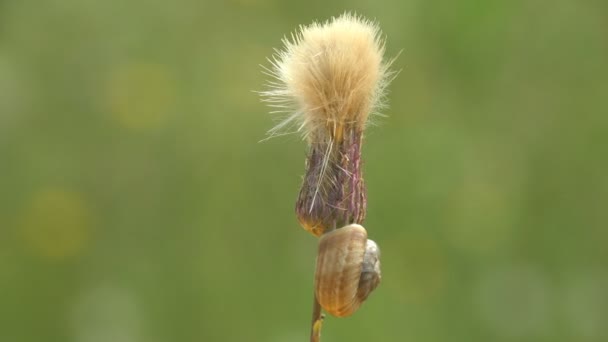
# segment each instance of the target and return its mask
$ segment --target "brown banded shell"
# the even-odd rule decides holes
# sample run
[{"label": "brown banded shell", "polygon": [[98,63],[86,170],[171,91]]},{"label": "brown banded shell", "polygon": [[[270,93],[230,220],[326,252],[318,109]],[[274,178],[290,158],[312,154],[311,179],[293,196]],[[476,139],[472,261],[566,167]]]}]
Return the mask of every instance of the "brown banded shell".
[{"label": "brown banded shell", "polygon": [[315,273],[315,294],[319,303],[325,311],[337,317],[345,317],[354,313],[368,296],[378,285],[381,278],[379,256],[379,250],[375,242],[367,239],[367,232],[363,227],[357,224],[352,224],[323,235],[320,240]]}]

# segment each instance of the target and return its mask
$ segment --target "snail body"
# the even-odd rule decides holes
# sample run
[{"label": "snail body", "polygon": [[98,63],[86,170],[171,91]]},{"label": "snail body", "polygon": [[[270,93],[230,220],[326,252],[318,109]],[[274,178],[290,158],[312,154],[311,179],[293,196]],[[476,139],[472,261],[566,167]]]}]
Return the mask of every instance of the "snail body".
[{"label": "snail body", "polygon": [[367,232],[361,225],[352,224],[323,234],[320,239],[315,272],[315,294],[319,303],[324,310],[336,317],[346,317],[352,315],[378,285],[381,279],[380,264],[380,250],[374,241],[367,239]]}]

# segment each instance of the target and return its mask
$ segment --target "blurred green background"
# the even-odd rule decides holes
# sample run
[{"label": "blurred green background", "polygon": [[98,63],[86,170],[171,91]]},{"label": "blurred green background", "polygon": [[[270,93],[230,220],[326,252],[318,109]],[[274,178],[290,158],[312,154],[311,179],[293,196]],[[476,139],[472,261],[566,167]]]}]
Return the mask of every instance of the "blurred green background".
[{"label": "blurred green background", "polygon": [[267,0],[193,1],[5,0],[0,2],[0,341],[147,342],[182,341],[308,341],[316,240],[298,226],[293,210],[304,167],[305,146],[296,135],[259,143],[274,121],[254,91],[261,90],[266,79],[260,67],[295,27],[351,10],[378,21],[387,37],[387,56],[401,54],[394,67],[403,71],[391,86],[389,115],[368,131],[364,154],[369,206],[365,226],[383,250],[383,282],[358,313],[347,319],[327,318],[322,341],[608,341],[608,1],[445,1],[316,1],[286,2]]}]

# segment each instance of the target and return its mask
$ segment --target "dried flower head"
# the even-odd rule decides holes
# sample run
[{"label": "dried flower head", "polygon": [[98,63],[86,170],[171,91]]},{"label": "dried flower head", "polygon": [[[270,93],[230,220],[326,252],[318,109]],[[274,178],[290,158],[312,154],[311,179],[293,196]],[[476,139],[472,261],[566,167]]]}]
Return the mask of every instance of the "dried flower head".
[{"label": "dried flower head", "polygon": [[289,39],[283,39],[284,49],[279,51],[271,63],[270,75],[276,79],[270,83],[270,88],[262,93],[264,100],[289,115],[269,132],[269,136],[275,136],[294,129],[302,134],[310,146],[307,162],[307,169],[296,205],[296,212],[301,225],[317,237],[326,231],[353,223],[362,223],[366,210],[366,199],[365,188],[361,172],[361,146],[363,135],[370,114],[376,113],[383,105],[384,90],[394,75],[389,69],[391,63],[383,60],[384,44],[378,26],[374,23],[356,15],[346,13],[325,23],[315,23],[303,27]]},{"label": "dried flower head", "polygon": [[268,132],[271,136],[282,133],[287,129],[295,127],[310,143],[326,141],[330,139],[341,140],[345,129],[355,129],[361,131],[365,128],[370,113],[374,113],[382,107],[384,91],[393,74],[389,70],[390,63],[383,62],[384,44],[377,24],[355,15],[346,13],[325,23],[314,23],[309,26],[302,26],[298,32],[292,35],[292,39],[283,38],[284,50],[278,51],[272,62],[271,74],[278,82],[270,82],[270,89],[262,93],[268,102],[289,114],[283,121]]}]

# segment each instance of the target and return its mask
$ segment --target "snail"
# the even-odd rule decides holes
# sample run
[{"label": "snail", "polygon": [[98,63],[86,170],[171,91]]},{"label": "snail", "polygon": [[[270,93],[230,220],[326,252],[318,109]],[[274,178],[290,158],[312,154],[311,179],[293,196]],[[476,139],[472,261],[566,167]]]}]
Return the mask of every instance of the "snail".
[{"label": "snail", "polygon": [[380,262],[380,250],[374,241],[367,239],[367,232],[361,225],[353,224],[323,234],[320,239],[316,265],[314,284],[316,298],[323,309],[332,315],[338,317],[346,317],[352,315],[378,285],[381,279]]}]

